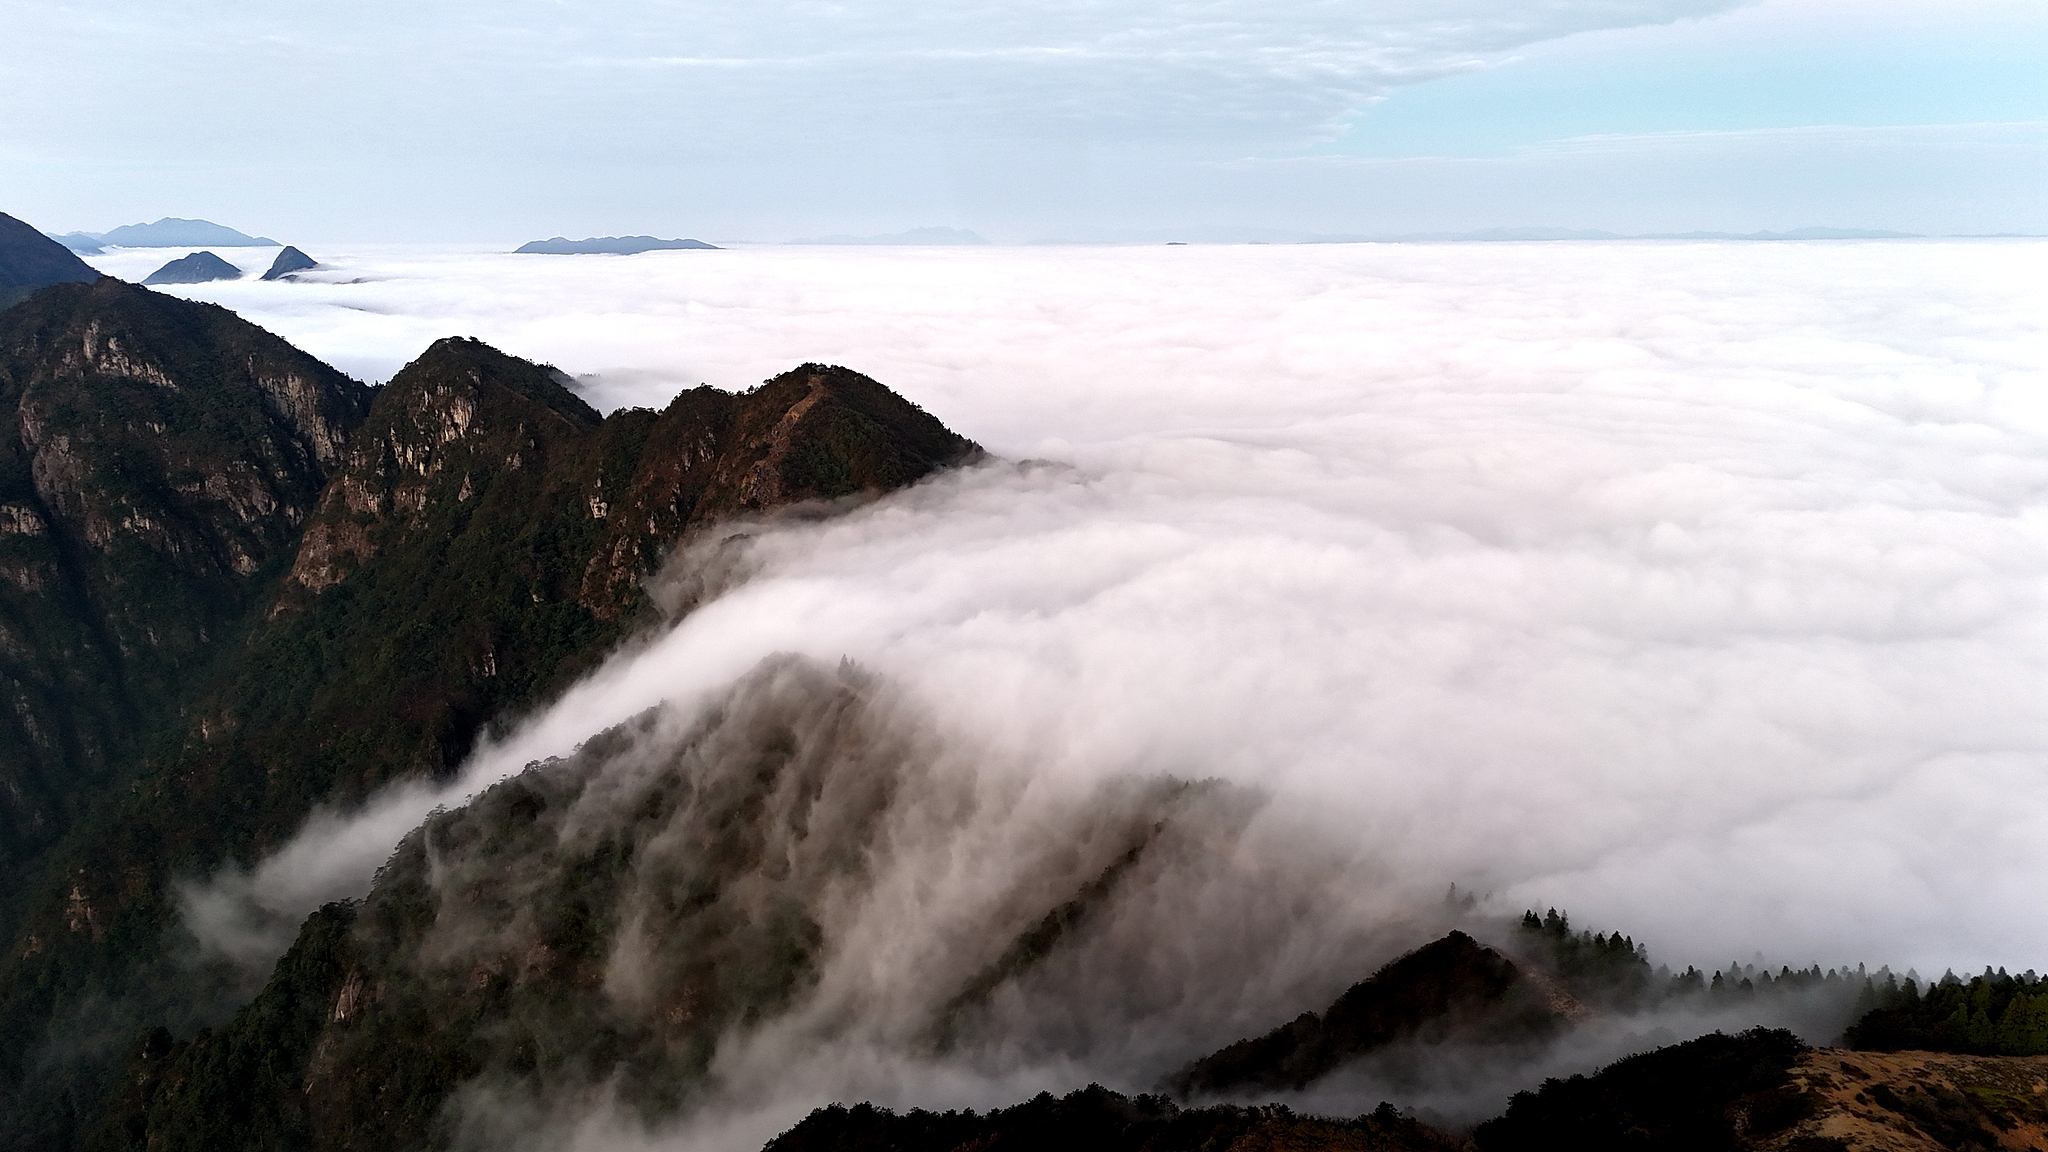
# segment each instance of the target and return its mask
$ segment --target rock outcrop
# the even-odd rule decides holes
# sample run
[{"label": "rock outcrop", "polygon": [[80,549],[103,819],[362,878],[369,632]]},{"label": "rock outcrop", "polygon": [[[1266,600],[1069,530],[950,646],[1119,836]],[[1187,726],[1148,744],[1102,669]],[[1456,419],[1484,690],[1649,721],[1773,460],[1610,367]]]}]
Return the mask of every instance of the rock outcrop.
[{"label": "rock outcrop", "polygon": [[147,285],[193,284],[238,279],[242,276],[242,270],[210,252],[201,251],[167,262],[142,282]]}]

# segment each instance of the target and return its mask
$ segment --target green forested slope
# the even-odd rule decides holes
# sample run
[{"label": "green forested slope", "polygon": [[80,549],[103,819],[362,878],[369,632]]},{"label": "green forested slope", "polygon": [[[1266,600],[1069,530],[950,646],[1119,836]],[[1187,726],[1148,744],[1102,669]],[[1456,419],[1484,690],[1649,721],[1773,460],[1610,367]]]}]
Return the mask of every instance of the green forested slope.
[{"label": "green forested slope", "polygon": [[[353,434],[320,442],[331,467],[296,495],[269,551],[247,564],[252,530],[221,528],[214,551],[245,583],[213,613],[173,612],[159,626],[226,641],[204,664],[137,688],[130,699],[181,703],[143,718],[133,754],[106,774],[119,780],[23,888],[23,904],[0,970],[0,1148],[71,1147],[94,1122],[120,1050],[146,1026],[167,1026],[182,1035],[227,1011],[240,996],[225,966],[196,961],[179,928],[172,880],[256,857],[291,834],[317,803],[354,800],[395,777],[443,774],[459,763],[487,723],[545,699],[647,618],[642,579],[692,528],[722,517],[897,487],[977,450],[914,406],[852,371],[810,365],[741,395],[697,388],[658,413],[635,409],[602,420],[550,370],[464,339],[439,342],[380,390]],[[158,420],[171,442],[255,444],[247,422],[272,409],[254,396],[216,400],[190,421]],[[196,394],[184,360],[154,364],[169,396]],[[78,411],[120,402],[127,384],[91,378]],[[115,599],[132,616],[163,586]],[[55,306],[38,296],[22,315],[38,319]],[[102,290],[165,299],[124,285]],[[129,341],[101,353],[129,356]]]}]

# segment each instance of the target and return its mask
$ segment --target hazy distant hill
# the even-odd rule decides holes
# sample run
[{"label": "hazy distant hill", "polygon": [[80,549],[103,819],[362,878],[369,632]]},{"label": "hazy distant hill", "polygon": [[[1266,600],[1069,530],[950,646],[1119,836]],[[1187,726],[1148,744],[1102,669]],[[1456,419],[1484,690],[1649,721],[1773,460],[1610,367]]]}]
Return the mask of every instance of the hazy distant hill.
[{"label": "hazy distant hill", "polygon": [[81,232],[72,232],[49,237],[79,255],[99,255],[105,250],[95,235]]},{"label": "hazy distant hill", "polygon": [[1917,234],[1876,230],[1809,227],[1782,232],[1763,231],[1747,233],[1696,231],[1681,233],[1622,234],[1609,231],[1550,227],[1500,227],[1473,231],[1417,233],[1381,238],[1400,242],[1459,242],[1658,239],[1769,241],[1796,240],[1875,239],[1919,238]]},{"label": "hazy distant hill", "polygon": [[0,309],[10,306],[42,288],[61,283],[88,283],[100,278],[100,274],[62,245],[25,223],[11,216],[0,214]]},{"label": "hazy distant hill", "polygon": [[628,255],[657,250],[716,250],[717,246],[694,239],[661,239],[650,236],[600,237],[573,240],[558,236],[548,240],[528,242],[514,251],[523,254],[599,254]]},{"label": "hazy distant hill", "polygon": [[166,217],[153,223],[125,225],[102,234],[73,234],[90,235],[102,245],[124,247],[231,247],[274,246],[278,242],[264,237],[253,237],[231,228],[207,221]]},{"label": "hazy distant hill", "polygon": [[790,241],[794,244],[837,245],[904,245],[908,246],[987,245],[989,241],[972,231],[945,227],[924,227],[897,233],[861,236],[840,234]]},{"label": "hazy distant hill", "polygon": [[190,284],[239,279],[243,274],[241,269],[210,252],[201,251],[167,262],[142,282],[147,285]]},{"label": "hazy distant hill", "polygon": [[1736,233],[1709,231],[1645,234],[1632,237],[1638,239],[1697,239],[1763,241],[1878,239],[1922,238],[1921,234],[1869,229],[1847,229],[1823,227],[1804,227],[1781,232],[1762,231],[1747,233]]},{"label": "hazy distant hill", "polygon": [[1400,233],[1320,233],[1258,228],[1206,226],[1177,229],[1076,229],[1032,243],[1049,244],[1208,243],[1217,244],[1459,243],[1633,240],[1676,240],[1777,241],[1921,238],[1917,234],[1866,229],[1807,227],[1781,232],[1762,231],[1743,233],[1712,231],[1634,234],[1595,229],[1579,229],[1549,226],[1506,226],[1473,230]]},{"label": "hazy distant hill", "polygon": [[1435,232],[1404,234],[1386,239],[1413,242],[1547,241],[1564,240],[1601,240],[1626,238],[1619,234],[1602,230],[1553,227],[1497,227],[1487,229],[1459,232]]}]

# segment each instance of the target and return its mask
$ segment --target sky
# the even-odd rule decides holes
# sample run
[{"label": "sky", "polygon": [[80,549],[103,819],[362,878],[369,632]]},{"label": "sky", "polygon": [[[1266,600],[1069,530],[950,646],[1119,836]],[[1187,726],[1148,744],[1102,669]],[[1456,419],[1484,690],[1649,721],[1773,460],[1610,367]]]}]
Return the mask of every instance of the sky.
[{"label": "sky", "polygon": [[1850,2],[1843,0],[1490,0],[1270,3],[1248,0],[911,4],[907,0],[426,3],[60,3],[0,0],[11,47],[0,90],[0,208],[51,231],[98,230],[166,215],[205,218],[280,239],[500,242],[554,235],[653,233],[761,241],[934,226],[968,227],[999,241],[1376,235],[1525,225],[1644,231],[1785,229],[1812,225],[1944,233],[2048,232],[2047,6],[2033,0]]}]

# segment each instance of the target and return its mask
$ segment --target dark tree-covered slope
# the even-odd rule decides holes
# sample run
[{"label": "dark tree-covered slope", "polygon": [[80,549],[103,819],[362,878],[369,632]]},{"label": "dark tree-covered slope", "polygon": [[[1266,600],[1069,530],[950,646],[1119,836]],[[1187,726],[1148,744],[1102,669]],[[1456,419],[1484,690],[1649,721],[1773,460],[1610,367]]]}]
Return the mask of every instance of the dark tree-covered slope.
[{"label": "dark tree-covered slope", "polygon": [[0,308],[6,308],[45,287],[63,283],[90,283],[100,278],[100,274],[68,248],[20,220],[0,212]]},{"label": "dark tree-covered slope", "polygon": [[1477,1127],[1479,1152],[1543,1152],[1564,1148],[1597,1152],[2025,1152],[2048,1145],[2048,1058],[1979,1057],[1915,1052],[1884,1054],[1808,1048],[1788,1031],[1760,1028],[1730,1036],[1718,1033],[1623,1059],[1593,1074],[1546,1081],[1536,1090],[1517,1093],[1504,1114]]},{"label": "dark tree-covered slope", "polygon": [[[27,861],[70,827],[90,791],[103,786],[141,724],[176,714],[192,678],[281,569],[369,403],[370,390],[225,310],[166,297],[109,278],[48,289],[0,316],[0,694],[0,868],[25,879]],[[0,898],[0,934],[11,935],[8,914],[26,886],[18,883]]]},{"label": "dark tree-covered slope", "polygon": [[1793,1034],[1782,1030],[1757,1029],[1734,1036],[1716,1034],[1624,1059],[1593,1075],[1546,1081],[1538,1091],[1517,1093],[1504,1115],[1480,1126],[1476,1135],[1481,1152],[1517,1152],[1571,1147],[1589,1152],[1727,1152],[1752,1146],[1751,1139],[1785,1131],[1812,1113],[1812,1101],[1791,1090],[1791,1070],[1808,1049]]},{"label": "dark tree-covered slope", "polygon": [[[110,1128],[116,1147],[226,1152],[279,1146],[390,1151],[447,1145],[457,1120],[444,1105],[459,1088],[480,1078],[529,1100],[581,1099],[598,1084],[623,1106],[669,1116],[706,1089],[714,1051],[731,1030],[779,1017],[816,986],[828,957],[828,930],[903,845],[903,829],[934,819],[958,820],[976,804],[967,781],[938,770],[938,740],[858,669],[770,659],[694,720],[665,707],[589,740],[573,756],[532,766],[458,810],[433,815],[400,846],[360,909],[330,909],[311,920],[272,985],[225,1027],[131,1063],[130,1091]],[[1036,932],[1049,907],[1072,903],[1159,825],[1179,820],[1198,791],[1168,781],[1144,788],[1106,787],[1063,822],[1072,840],[1012,863],[1013,898],[988,904],[969,939],[921,975],[926,997],[898,1008],[934,1052],[957,996],[1005,941]],[[246,1073],[246,1052],[270,1051],[260,1079]]]},{"label": "dark tree-covered slope", "polygon": [[984,1113],[911,1111],[902,1115],[867,1104],[821,1108],[765,1146],[764,1152],[1030,1152],[1054,1148],[1070,1152],[1453,1152],[1465,1147],[1463,1141],[1383,1106],[1369,1115],[1347,1120],[1299,1116],[1283,1107],[1211,1107],[1185,1110],[1160,1096],[1127,1097],[1095,1084],[1057,1099],[1046,1092],[1028,1102]]},{"label": "dark tree-covered slope", "polygon": [[1452,1038],[1484,1044],[1507,1044],[1541,1040],[1562,1029],[1569,1000],[1538,982],[1501,954],[1459,931],[1399,958],[1349,989],[1322,1014],[1307,1013],[1263,1036],[1244,1040],[1193,1062],[1172,1078],[1173,1089],[1184,1095],[1218,1095],[1297,1090],[1359,1057],[1409,1038],[1437,1042]]},{"label": "dark tree-covered slope", "polygon": [[337,453],[332,477],[302,523],[296,554],[279,557],[246,631],[193,692],[183,718],[158,728],[130,777],[46,873],[0,967],[0,1105],[13,1148],[65,1147],[93,1119],[113,1048],[150,1024],[186,1033],[233,1001],[227,973],[181,960],[173,879],[254,857],[286,838],[320,802],[349,801],[394,778],[448,772],[493,719],[532,706],[598,660],[645,616],[644,578],[688,531],[719,518],[897,488],[978,450],[881,385],[844,369],[809,365],[742,395],[694,389],[659,413],[633,409],[602,420],[550,370],[464,339],[442,340],[380,389],[364,423]]},{"label": "dark tree-covered slope", "polygon": [[1881,1051],[1919,1050],[1992,1056],[2048,1056],[2048,983],[2030,971],[2017,977],[1989,970],[1967,982],[1951,977],[1929,985],[1924,993],[1910,981],[1901,986],[1894,982],[1872,987],[1861,1006],[1868,1009],[1848,1031],[1844,1043],[1853,1048]]}]

